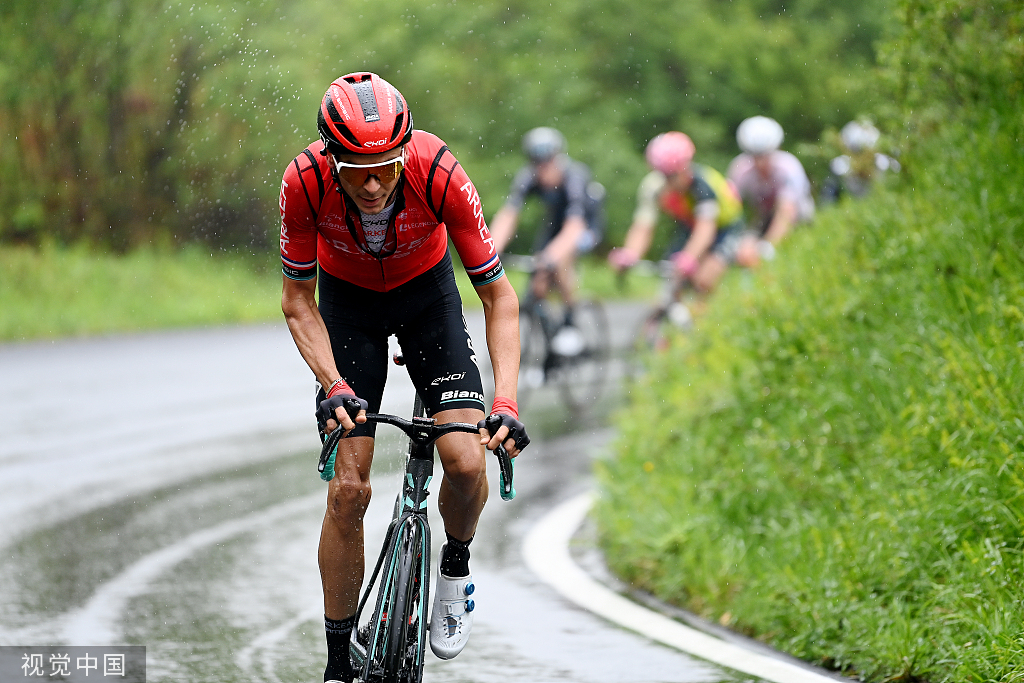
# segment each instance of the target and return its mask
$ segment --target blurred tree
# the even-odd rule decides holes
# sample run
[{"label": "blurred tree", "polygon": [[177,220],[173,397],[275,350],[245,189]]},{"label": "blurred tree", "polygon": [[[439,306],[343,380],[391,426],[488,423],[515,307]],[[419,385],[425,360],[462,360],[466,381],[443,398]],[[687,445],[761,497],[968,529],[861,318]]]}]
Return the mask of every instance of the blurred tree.
[{"label": "blurred tree", "polygon": [[736,151],[732,133],[741,119],[757,113],[775,116],[787,130],[787,145],[816,140],[821,130],[871,110],[875,103],[874,42],[884,34],[885,0],[688,0],[625,5],[620,0],[468,2],[457,0],[415,6],[396,0],[309,1],[223,0],[219,5],[197,5],[174,0],[59,0],[46,6],[26,0],[8,0],[0,9],[0,134],[0,239],[90,241],[121,249],[153,241],[204,239],[216,245],[265,248],[274,231],[277,189],[284,164],[315,136],[314,111],[328,83],[342,73],[362,69],[377,70],[405,93],[419,125],[446,138],[477,182],[490,215],[503,200],[511,174],[521,162],[518,143],[523,132],[537,125],[555,125],[567,135],[571,153],[589,163],[609,191],[610,238],[617,239],[629,218],[646,142],[660,131],[677,127],[696,139],[700,160],[722,167]]}]

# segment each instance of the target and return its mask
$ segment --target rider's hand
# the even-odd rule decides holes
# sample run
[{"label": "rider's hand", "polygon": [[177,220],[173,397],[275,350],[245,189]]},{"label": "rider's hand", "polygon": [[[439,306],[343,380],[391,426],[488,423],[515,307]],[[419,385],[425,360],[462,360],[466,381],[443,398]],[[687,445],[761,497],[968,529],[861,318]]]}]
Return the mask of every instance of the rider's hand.
[{"label": "rider's hand", "polygon": [[680,251],[672,256],[672,260],[678,273],[685,278],[692,278],[697,271],[699,266],[699,260],[690,254],[684,251]]},{"label": "rider's hand", "polygon": [[485,445],[489,450],[495,450],[499,444],[503,444],[511,459],[516,457],[531,442],[523,424],[518,419],[518,408],[515,401],[499,396],[494,400],[490,417],[477,423],[481,436],[481,445]]},{"label": "rider's hand", "polygon": [[489,450],[495,450],[499,444],[503,445],[510,458],[514,459],[529,445],[530,439],[522,422],[511,416],[503,413],[492,413],[491,418],[497,418],[498,427],[492,435],[488,429],[487,420],[481,420],[478,424],[481,436],[481,445],[485,445]]},{"label": "rider's hand", "polygon": [[612,248],[608,255],[608,261],[616,270],[623,271],[633,266],[639,261],[639,257],[634,253],[624,247]]},{"label": "rider's hand", "polygon": [[333,432],[339,425],[343,428],[346,435],[358,424],[362,424],[367,421],[365,416],[368,405],[366,401],[357,397],[345,381],[332,385],[331,390],[326,399],[320,402],[319,408],[316,412],[317,421],[321,431],[326,434]]}]

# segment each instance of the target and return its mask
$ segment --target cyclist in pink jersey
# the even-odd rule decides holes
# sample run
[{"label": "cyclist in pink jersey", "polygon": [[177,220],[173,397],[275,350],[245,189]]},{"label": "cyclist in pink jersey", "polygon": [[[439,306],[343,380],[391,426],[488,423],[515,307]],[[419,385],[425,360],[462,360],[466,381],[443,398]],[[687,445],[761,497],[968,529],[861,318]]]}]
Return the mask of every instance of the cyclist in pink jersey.
[{"label": "cyclist in pink jersey", "polygon": [[[478,193],[456,158],[436,135],[414,129],[408,105],[398,90],[373,72],[347,74],[330,84],[317,114],[320,139],[303,150],[285,169],[280,198],[283,281],[282,308],[294,341],[318,381],[317,416],[322,435],[341,427],[347,434],[322,476],[330,481],[319,549],[328,651],[324,680],[347,682],[353,678],[348,646],[364,571],[362,520],[370,495],[369,472],[373,454],[374,429],[363,413],[379,411],[388,365],[388,336],[397,335],[410,375],[430,415],[439,422],[481,422],[488,412],[500,416],[502,425],[493,438],[482,425],[480,435],[450,434],[436,443],[444,473],[437,502],[448,538],[442,549],[431,617],[430,644],[436,655],[448,660],[464,648],[473,623],[468,549],[488,492],[483,451],[503,443],[513,458],[529,443],[515,403],[519,358],[517,296],[505,276],[485,221]],[[447,244],[450,236],[483,304],[496,394],[487,412],[476,353],[467,331]],[[357,398],[363,410],[353,419],[343,408],[344,398]]]}]

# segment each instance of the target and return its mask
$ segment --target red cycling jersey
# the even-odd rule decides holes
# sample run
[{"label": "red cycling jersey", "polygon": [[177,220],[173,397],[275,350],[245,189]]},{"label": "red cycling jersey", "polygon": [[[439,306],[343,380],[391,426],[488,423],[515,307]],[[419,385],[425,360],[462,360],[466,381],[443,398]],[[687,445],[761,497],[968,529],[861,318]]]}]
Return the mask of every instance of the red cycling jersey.
[{"label": "red cycling jersey", "polygon": [[503,270],[488,229],[478,193],[462,167],[439,137],[417,129],[404,149],[405,165],[395,190],[394,207],[379,254],[367,247],[357,207],[334,181],[327,158],[321,154],[323,142],[312,143],[290,163],[283,177],[280,199],[282,221],[280,243],[284,275],[297,281],[315,278],[318,264],[329,274],[356,285],[377,291],[389,291],[425,272],[441,260],[447,250],[448,232],[472,282],[479,287],[503,276]]}]

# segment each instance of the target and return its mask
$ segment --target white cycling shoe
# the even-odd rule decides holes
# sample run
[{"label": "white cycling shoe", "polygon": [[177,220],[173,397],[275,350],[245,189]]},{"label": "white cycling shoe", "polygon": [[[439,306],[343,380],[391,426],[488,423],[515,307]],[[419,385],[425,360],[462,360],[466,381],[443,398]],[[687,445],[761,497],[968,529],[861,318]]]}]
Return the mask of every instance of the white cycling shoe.
[{"label": "white cycling shoe", "polygon": [[[431,651],[439,658],[445,660],[452,659],[462,651],[468,641],[473,623],[473,611],[476,603],[470,597],[476,589],[471,576],[452,578],[442,575],[439,568],[429,626]],[[442,546],[441,556],[445,553]]]}]

